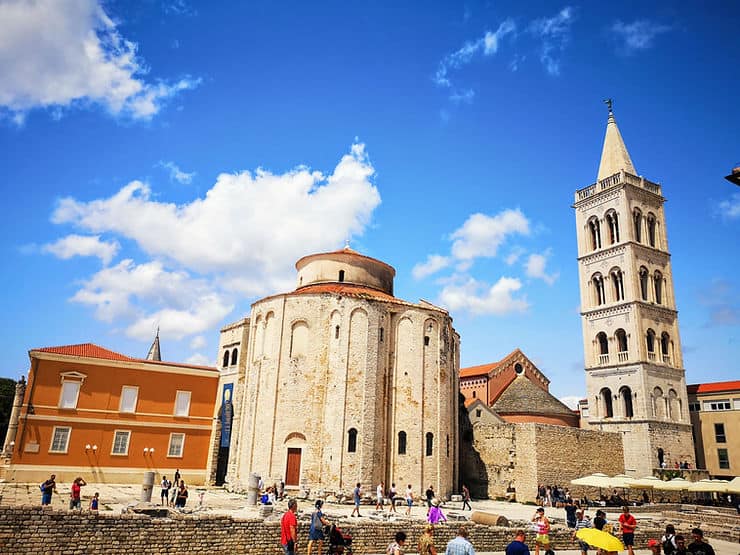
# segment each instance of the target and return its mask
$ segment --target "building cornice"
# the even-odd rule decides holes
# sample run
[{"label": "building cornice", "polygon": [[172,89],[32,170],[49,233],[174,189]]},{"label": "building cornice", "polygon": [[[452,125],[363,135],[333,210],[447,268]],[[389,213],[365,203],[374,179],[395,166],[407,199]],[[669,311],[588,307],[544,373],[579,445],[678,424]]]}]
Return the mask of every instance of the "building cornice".
[{"label": "building cornice", "polygon": [[164,362],[147,361],[134,359],[130,360],[116,360],[51,353],[34,350],[29,352],[30,358],[40,360],[63,362],[78,365],[103,366],[107,367],[176,374],[182,374],[218,378],[218,370],[214,367],[206,367],[172,364]]}]

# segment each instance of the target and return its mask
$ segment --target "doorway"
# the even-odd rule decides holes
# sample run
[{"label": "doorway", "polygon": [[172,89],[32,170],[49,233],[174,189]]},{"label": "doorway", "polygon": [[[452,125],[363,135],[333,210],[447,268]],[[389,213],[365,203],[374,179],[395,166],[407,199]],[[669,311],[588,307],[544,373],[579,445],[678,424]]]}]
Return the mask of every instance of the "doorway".
[{"label": "doorway", "polygon": [[285,476],[285,482],[286,486],[299,486],[300,476],[301,455],[302,451],[301,448],[288,448],[287,453],[287,460]]}]

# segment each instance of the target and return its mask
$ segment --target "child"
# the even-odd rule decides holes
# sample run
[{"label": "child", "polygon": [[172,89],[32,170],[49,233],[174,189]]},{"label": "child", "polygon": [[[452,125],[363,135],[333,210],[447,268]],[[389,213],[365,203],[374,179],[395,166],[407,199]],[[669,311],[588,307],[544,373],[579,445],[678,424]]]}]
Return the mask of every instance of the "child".
[{"label": "child", "polygon": [[99,508],[99,493],[95,492],[94,496],[91,498],[89,506],[89,510],[91,511],[98,512]]}]

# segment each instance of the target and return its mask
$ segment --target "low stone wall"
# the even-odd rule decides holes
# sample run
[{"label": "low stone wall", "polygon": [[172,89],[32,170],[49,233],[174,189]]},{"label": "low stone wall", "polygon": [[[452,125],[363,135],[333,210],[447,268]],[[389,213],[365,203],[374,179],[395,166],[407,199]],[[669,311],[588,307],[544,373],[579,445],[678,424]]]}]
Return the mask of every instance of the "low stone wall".
[{"label": "low stone wall", "polygon": [[[279,544],[279,524],[278,520],[236,519],[227,516],[187,515],[173,514],[171,518],[156,518],[134,514],[94,514],[89,512],[63,511],[27,506],[15,507],[0,507],[0,553],[57,555],[77,555],[107,552],[126,554],[139,554],[206,553],[210,554],[237,553],[252,555],[278,555],[283,552]],[[381,523],[356,521],[341,528],[354,537],[353,548],[357,555],[384,553],[396,531],[403,529],[408,535],[408,553],[414,553],[417,540],[423,529],[423,523]],[[477,551],[502,551],[513,538],[514,528],[491,527],[469,523],[470,539]],[[554,528],[551,536],[555,549],[573,549],[576,545],[570,540],[572,531],[562,528]],[[439,527],[435,532],[436,546],[441,547],[454,537],[457,527],[452,525]],[[659,537],[660,529],[650,530],[639,527],[636,545],[644,545],[649,537]],[[308,521],[300,521],[299,526],[299,550],[305,549],[308,529]]]}]

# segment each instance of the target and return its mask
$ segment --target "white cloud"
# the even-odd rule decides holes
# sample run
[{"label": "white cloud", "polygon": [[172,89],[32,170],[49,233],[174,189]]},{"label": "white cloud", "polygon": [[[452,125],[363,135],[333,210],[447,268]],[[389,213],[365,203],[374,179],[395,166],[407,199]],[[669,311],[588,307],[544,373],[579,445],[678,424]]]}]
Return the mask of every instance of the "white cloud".
[{"label": "white cloud", "polygon": [[450,258],[440,255],[434,254],[428,256],[426,262],[422,263],[416,264],[412,270],[413,277],[418,280],[438,272],[448,266],[450,262]]},{"label": "white cloud", "polygon": [[215,362],[209,359],[204,355],[200,353],[195,353],[189,357],[185,362],[188,364],[204,366],[217,366]]},{"label": "white cloud", "polygon": [[541,254],[534,253],[529,256],[525,264],[526,274],[527,276],[540,279],[551,285],[556,281],[559,276],[559,273],[547,274],[546,269],[547,261],[551,253],[548,250]]},{"label": "white cloud", "polygon": [[189,345],[191,349],[196,350],[201,349],[206,346],[207,342],[204,336],[199,335],[192,338]]},{"label": "white cloud", "polygon": [[234,305],[229,303],[220,295],[216,293],[211,293],[206,295],[200,295],[189,299],[189,306],[183,309],[165,308],[139,318],[126,329],[126,334],[137,339],[144,340],[151,335],[152,327],[158,325],[167,336],[179,339],[197,333],[201,333],[215,326],[225,318],[233,309]]},{"label": "white cloud", "polygon": [[100,236],[85,236],[72,234],[51,243],[42,246],[42,252],[50,253],[62,259],[69,259],[76,256],[96,256],[106,265],[110,263],[120,249],[120,244],[116,241],[101,241]]},{"label": "white cloud", "polygon": [[721,201],[718,205],[718,211],[721,216],[728,219],[740,218],[740,193],[734,193],[729,199]]},{"label": "white cloud", "polygon": [[163,168],[169,170],[169,176],[172,181],[176,181],[181,184],[190,184],[196,174],[195,172],[189,173],[183,171],[173,162],[168,162],[160,161],[158,165]]},{"label": "white cloud", "polygon": [[619,20],[615,21],[611,26],[611,30],[616,38],[620,43],[622,51],[627,54],[632,54],[640,50],[645,50],[653,46],[653,42],[655,37],[672,29],[670,26],[660,24],[642,19],[644,20],[636,20],[631,23],[625,23]]},{"label": "white cloud", "polygon": [[565,396],[558,399],[572,410],[577,410],[579,401],[584,397],[574,396]]},{"label": "white cloud", "polygon": [[525,249],[517,246],[512,248],[509,254],[504,259],[505,263],[510,266],[516,263],[525,252]]},{"label": "white cloud", "polygon": [[142,78],[149,70],[137,54],[137,44],[126,39],[120,34],[115,23],[97,0],[78,0],[74,1],[40,0],[32,2],[8,0],[0,3],[0,76],[0,106],[6,109],[16,123],[22,123],[26,113],[33,108],[58,108],[90,103],[99,104],[115,115],[126,115],[136,119],[149,119],[159,111],[166,100],[183,90],[190,89],[199,84],[199,80],[186,77],[171,83],[160,81],[146,81]]},{"label": "white cloud", "polygon": [[487,314],[502,315],[526,311],[529,305],[524,297],[516,298],[513,294],[521,288],[520,280],[508,277],[502,277],[493,285],[489,286],[472,278],[467,278],[463,283],[448,283],[441,291],[439,297],[439,303],[451,311],[462,310],[477,314]]},{"label": "white cloud", "polygon": [[570,41],[571,28],[574,18],[574,10],[571,6],[566,6],[559,11],[554,17],[537,19],[530,24],[529,29],[530,33],[541,39],[540,60],[550,75],[560,75],[560,54],[564,50],[566,45]]},{"label": "white cloud", "polygon": [[499,247],[508,235],[517,234],[529,235],[529,221],[519,209],[513,210],[509,209],[502,212],[493,217],[479,213],[471,215],[462,226],[450,235],[454,241],[452,247],[452,253],[456,258],[464,261],[480,257],[495,257]]}]

